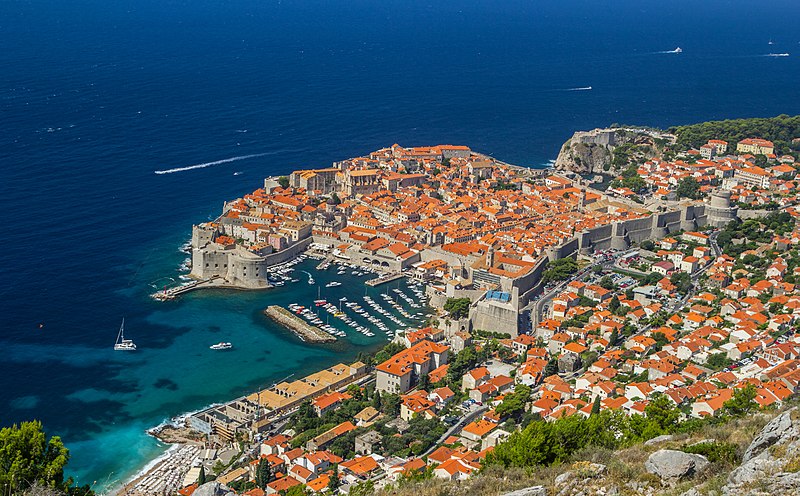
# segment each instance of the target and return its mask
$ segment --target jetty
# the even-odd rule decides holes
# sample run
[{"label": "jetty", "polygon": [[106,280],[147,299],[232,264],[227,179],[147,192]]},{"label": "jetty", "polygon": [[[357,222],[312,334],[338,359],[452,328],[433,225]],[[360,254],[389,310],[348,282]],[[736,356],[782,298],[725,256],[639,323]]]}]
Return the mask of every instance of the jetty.
[{"label": "jetty", "polygon": [[376,286],[396,280],[405,277],[401,272],[394,272],[392,273],[388,273],[374,279],[369,280],[365,282],[366,285],[371,286]]},{"label": "jetty", "polygon": [[292,331],[302,340],[306,342],[317,343],[325,343],[337,341],[336,337],[325,332],[319,328],[308,323],[301,318],[282,307],[275,305],[271,305],[264,310],[265,315]]}]

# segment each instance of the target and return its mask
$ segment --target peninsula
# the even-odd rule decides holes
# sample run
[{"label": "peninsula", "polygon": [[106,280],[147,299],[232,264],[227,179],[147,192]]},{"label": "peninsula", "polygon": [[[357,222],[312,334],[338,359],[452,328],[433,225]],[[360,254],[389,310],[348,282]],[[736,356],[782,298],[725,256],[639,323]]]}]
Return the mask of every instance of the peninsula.
[{"label": "peninsula", "polygon": [[[640,154],[628,145],[647,140],[616,141],[617,128],[580,133],[576,140],[599,140],[620,169],[610,182],[565,171],[558,174],[515,167],[461,147],[387,148],[363,157],[267,180],[264,188],[228,204],[218,220],[194,227],[193,272],[199,280],[211,277],[246,288],[266,288],[306,255],[322,258],[319,268],[348,266],[379,275],[373,284],[396,277],[411,278],[415,293],[422,284],[438,316],[426,325],[395,332],[382,350],[292,381],[287,380],[186,417],[169,435],[174,439],[202,439],[207,450],[194,456],[191,468],[179,461],[131,486],[193,492],[211,472],[217,480],[199,491],[226,485],[241,494],[391,494],[454,493],[459,485],[471,494],[489,494],[529,486],[523,494],[576,494],[585,487],[598,494],[656,494],[664,487],[723,487],[721,475],[731,471],[726,490],[739,491],[764,475],[749,457],[763,448],[763,441],[730,437],[729,429],[758,430],[764,425],[752,412],[777,413],[790,407],[800,386],[800,316],[797,151],[762,137],[744,138],[734,144],[715,136],[698,146],[679,146],[681,137],[659,132],[667,143],[659,156]],[[379,329],[394,316],[367,294],[362,299],[380,318],[343,297],[339,308],[321,299],[314,303],[343,318],[353,310]],[[769,450],[770,463],[784,475],[775,478],[776,488],[794,476],[798,461],[789,451]],[[398,288],[380,295],[400,314],[420,305]],[[311,322],[322,320],[312,311],[292,305]],[[794,422],[788,412],[772,421],[781,425]],[[624,449],[635,456],[616,458],[610,450]],[[272,309],[282,318],[295,316],[280,307]],[[507,477],[523,467],[525,476]],[[180,476],[184,487],[168,484]],[[653,131],[624,129],[646,135]]]},{"label": "peninsula", "polygon": [[734,216],[727,195],[718,195],[710,208],[703,202],[651,209],[622,196],[613,197],[583,185],[581,179],[510,165],[462,146],[446,145],[407,148],[396,144],[363,156],[337,162],[326,168],[299,170],[286,177],[267,178],[262,187],[243,197],[225,203],[222,214],[214,221],[193,226],[191,276],[197,280],[189,289],[208,287],[267,288],[279,283],[277,271],[300,254],[307,253],[333,263],[344,263],[382,274],[374,283],[404,276],[425,284],[432,307],[441,309],[448,299],[469,299],[467,312],[447,317],[445,328],[448,332],[489,328],[515,337],[526,324],[521,316],[544,288],[543,277],[550,262],[610,248],[623,249],[633,243],[708,224],[721,226]]}]

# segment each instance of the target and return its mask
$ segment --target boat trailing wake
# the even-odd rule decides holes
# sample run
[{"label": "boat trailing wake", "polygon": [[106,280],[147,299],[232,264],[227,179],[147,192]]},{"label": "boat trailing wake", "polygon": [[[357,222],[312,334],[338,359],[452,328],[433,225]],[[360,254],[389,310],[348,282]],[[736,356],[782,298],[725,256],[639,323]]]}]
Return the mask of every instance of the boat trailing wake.
[{"label": "boat trailing wake", "polygon": [[559,91],[588,91],[592,90],[592,87],[590,86],[586,86],[588,87],[582,87],[568,88],[562,89]]},{"label": "boat trailing wake", "polygon": [[153,173],[160,175],[187,171],[189,170],[200,169],[222,164],[243,160],[264,156],[269,154],[267,153],[259,153],[257,154],[252,154],[239,156],[198,164],[182,167],[164,170],[157,170]]},{"label": "boat trailing wake", "polygon": [[791,55],[788,53],[770,53],[763,56],[768,57],[788,57]]}]

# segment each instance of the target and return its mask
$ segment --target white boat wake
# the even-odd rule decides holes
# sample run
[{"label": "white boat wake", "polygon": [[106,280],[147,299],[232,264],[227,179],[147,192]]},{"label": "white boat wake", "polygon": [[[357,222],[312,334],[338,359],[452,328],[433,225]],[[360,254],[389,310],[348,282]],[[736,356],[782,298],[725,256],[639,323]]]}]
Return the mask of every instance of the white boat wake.
[{"label": "white boat wake", "polygon": [[238,156],[194,165],[170,169],[164,170],[157,170],[153,172],[159,175],[168,174],[209,167],[222,164],[268,155],[268,153],[261,153],[257,154],[254,154]]},{"label": "white boat wake", "polygon": [[560,90],[561,91],[587,91],[592,90],[592,87],[590,86],[586,86],[588,87],[582,87],[568,88]]},{"label": "white boat wake", "polygon": [[767,57],[788,57],[791,55],[788,53],[770,53],[763,56]]}]

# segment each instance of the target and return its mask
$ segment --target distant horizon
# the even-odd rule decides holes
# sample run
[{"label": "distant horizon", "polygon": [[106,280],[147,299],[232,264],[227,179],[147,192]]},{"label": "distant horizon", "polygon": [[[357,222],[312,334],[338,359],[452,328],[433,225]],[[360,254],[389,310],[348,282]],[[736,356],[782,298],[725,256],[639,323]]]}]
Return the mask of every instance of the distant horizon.
[{"label": "distant horizon", "polygon": [[[800,114],[800,3],[786,0],[770,4],[727,0],[660,2],[630,0],[605,4],[587,0],[563,2],[387,2],[217,1],[169,2],[138,0],[59,2],[32,0],[0,3],[3,78],[0,85],[4,195],[0,201],[11,222],[2,256],[5,278],[0,306],[6,360],[0,364],[0,384],[8,394],[0,409],[0,426],[40,417],[48,433],[61,435],[74,456],[66,470],[81,482],[126,478],[166,449],[144,434],[154,423],[294,372],[304,372],[373,347],[367,339],[325,351],[296,343],[265,321],[258,308],[271,299],[290,298],[284,293],[231,296],[220,291],[161,305],[147,296],[166,277],[177,278],[191,226],[219,213],[223,201],[250,191],[265,177],[320,166],[393,144],[463,144],[514,165],[546,166],[573,132],[625,122],[661,128],[720,119]],[[148,346],[127,357],[111,349],[122,316],[126,316],[126,333]],[[222,359],[208,353],[208,345],[221,340],[250,344]]]}]

